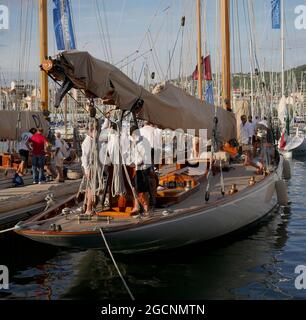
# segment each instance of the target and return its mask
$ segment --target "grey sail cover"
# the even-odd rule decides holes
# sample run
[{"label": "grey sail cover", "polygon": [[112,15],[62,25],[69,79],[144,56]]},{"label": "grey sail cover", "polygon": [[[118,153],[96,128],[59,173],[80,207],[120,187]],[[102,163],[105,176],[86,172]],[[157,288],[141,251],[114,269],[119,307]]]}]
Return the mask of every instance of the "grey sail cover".
[{"label": "grey sail cover", "polygon": [[211,139],[213,128],[213,122],[216,112],[219,122],[218,129],[220,137],[225,141],[236,138],[236,120],[234,114],[221,108],[199,100],[183,91],[183,90],[169,83],[163,84],[155,94],[149,92],[139,85],[135,83],[116,67],[106,62],[97,59],[93,57],[87,52],[73,51],[64,52],[59,56],[59,60],[66,74],[74,84],[75,88],[83,89],[89,92],[95,96],[104,99],[112,99],[117,107],[123,110],[130,110],[136,100],[140,98],[145,102],[140,117],[153,123],[161,128],[166,128],[174,130],[179,129],[187,130],[188,129],[207,129],[208,138]]}]

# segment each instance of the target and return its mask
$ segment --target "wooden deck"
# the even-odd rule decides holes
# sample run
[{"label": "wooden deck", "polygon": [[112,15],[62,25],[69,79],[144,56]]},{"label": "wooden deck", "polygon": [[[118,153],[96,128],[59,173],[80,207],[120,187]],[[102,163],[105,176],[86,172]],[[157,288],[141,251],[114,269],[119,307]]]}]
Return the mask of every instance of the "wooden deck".
[{"label": "wooden deck", "polygon": [[[219,201],[225,200],[225,199],[230,197],[229,192],[233,184],[235,184],[239,193],[249,187],[249,179],[254,176],[257,183],[264,179],[264,175],[256,175],[254,167],[245,167],[242,165],[238,164],[231,166],[229,172],[223,172],[225,193],[224,197],[221,193],[221,184],[220,173],[213,176],[211,180],[210,197],[209,203],[213,203]],[[201,188],[194,194],[190,197],[185,200],[184,203],[180,203],[171,207],[174,210],[194,207],[201,206],[205,203],[205,196],[207,185],[207,179],[201,184]],[[193,170],[196,172],[196,169],[190,169]]]},{"label": "wooden deck", "polygon": [[256,184],[266,178],[262,175],[256,175],[254,167],[245,167],[242,165],[232,165],[230,170],[224,173],[225,196],[221,195],[220,174],[216,174],[212,179],[211,184],[210,200],[207,204],[205,200],[205,195],[207,184],[207,180],[202,178],[199,174],[202,170],[202,167],[196,169],[192,168],[189,173],[193,171],[194,175],[199,177],[199,179],[204,180],[198,190],[189,197],[185,199],[181,202],[163,209],[156,209],[153,215],[139,219],[123,215],[121,218],[115,218],[108,221],[101,221],[94,219],[88,221],[84,220],[80,221],[78,216],[77,207],[72,208],[72,213],[67,217],[64,216],[55,218],[50,221],[43,222],[35,227],[36,231],[43,230],[50,230],[50,225],[53,220],[62,227],[63,233],[72,231],[79,232],[94,232],[101,227],[106,228],[110,227],[113,229],[132,226],[141,223],[148,223],[162,219],[168,219],[164,212],[173,212],[169,215],[169,219],[174,213],[179,215],[194,210],[201,207],[208,207],[215,206],[219,203],[230,200],[229,199],[234,196],[229,194],[232,184],[236,184],[238,191],[237,195],[249,188],[253,188],[249,184],[249,178],[255,176]]},{"label": "wooden deck", "polygon": [[[0,190],[0,230],[12,225],[25,217],[28,217],[42,210],[47,204],[45,199],[48,194],[53,194],[56,202],[77,192],[80,184],[80,180],[67,180],[63,183],[50,182],[43,184],[33,185],[31,176],[27,176],[24,178],[25,186],[10,188],[12,178],[8,176],[4,176],[1,181],[2,188]],[[2,186],[8,186],[5,188]]]}]

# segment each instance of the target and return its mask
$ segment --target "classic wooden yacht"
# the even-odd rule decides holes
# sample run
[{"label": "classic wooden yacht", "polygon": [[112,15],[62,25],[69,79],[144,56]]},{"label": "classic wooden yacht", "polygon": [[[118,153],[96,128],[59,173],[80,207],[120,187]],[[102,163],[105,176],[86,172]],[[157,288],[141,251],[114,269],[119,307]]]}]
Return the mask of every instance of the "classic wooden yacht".
[{"label": "classic wooden yacht", "polygon": [[[275,158],[272,165],[267,166],[262,175],[255,175],[253,167],[247,167],[242,164],[230,164],[228,153],[215,147],[217,140],[226,142],[236,137],[236,117],[231,111],[229,16],[229,0],[221,0],[223,64],[223,107],[216,107],[201,100],[201,89],[198,100],[170,84],[165,84],[157,93],[153,94],[136,84],[115,67],[108,63],[94,58],[87,52],[67,51],[60,54],[54,59],[49,59],[42,64],[43,70],[54,80],[62,83],[58,95],[58,105],[70,88],[82,89],[88,97],[104,99],[105,103],[114,105],[122,120],[127,115],[133,115],[134,121],[147,120],[162,129],[207,129],[208,137],[212,142],[212,150],[197,159],[200,163],[198,169],[183,165],[163,166],[158,173],[158,183],[161,187],[157,189],[157,203],[153,214],[132,216],[131,212],[134,193],[129,182],[129,168],[124,168],[126,193],[124,203],[120,202],[120,197],[111,197],[109,207],[105,207],[105,188],[102,196],[102,202],[96,206],[96,216],[85,216],[79,198],[74,196],[53,208],[17,225],[15,230],[18,234],[40,242],[57,246],[82,248],[105,247],[104,236],[112,252],[129,253],[138,253],[179,247],[224,236],[254,223],[266,216],[277,205],[276,184],[283,179],[284,158]],[[201,52],[199,52],[199,81],[201,81]],[[107,181],[106,188],[112,181]]]}]

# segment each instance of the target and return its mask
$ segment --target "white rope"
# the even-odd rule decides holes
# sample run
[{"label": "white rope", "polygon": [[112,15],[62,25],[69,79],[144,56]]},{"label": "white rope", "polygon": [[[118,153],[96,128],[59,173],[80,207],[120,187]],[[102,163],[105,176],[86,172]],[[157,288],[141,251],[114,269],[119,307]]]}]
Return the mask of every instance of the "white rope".
[{"label": "white rope", "polygon": [[103,232],[102,228],[100,228],[100,232],[103,239],[106,247],[108,251],[114,265],[125,287],[132,301],[135,301],[135,299],[128,286],[122,274],[121,273],[119,268],[113,256],[106,239]]},{"label": "white rope", "polygon": [[0,230],[0,234],[12,231],[16,229],[16,226],[13,227],[8,229],[2,230]]},{"label": "white rope", "polygon": [[131,189],[133,194],[134,200],[138,201],[138,198],[134,187],[133,186],[128,173],[127,169],[125,164],[123,164],[123,165],[125,172],[128,183]]},{"label": "white rope", "polygon": [[[119,125],[117,123],[117,133],[112,133],[116,135],[116,139],[115,144],[113,140],[113,146],[115,147],[113,151],[113,156],[115,153],[115,159],[113,166],[113,176],[111,190],[112,196],[114,197],[118,195],[122,195],[126,194],[126,191],[123,178],[122,167],[122,157],[120,141],[120,134],[121,134]],[[117,147],[118,149],[115,148]],[[118,159],[117,157],[118,154]]]},{"label": "white rope", "polygon": [[114,164],[113,167],[113,176],[111,190],[112,196],[114,197],[118,195],[124,195],[126,192],[123,179],[122,168],[120,164]]}]

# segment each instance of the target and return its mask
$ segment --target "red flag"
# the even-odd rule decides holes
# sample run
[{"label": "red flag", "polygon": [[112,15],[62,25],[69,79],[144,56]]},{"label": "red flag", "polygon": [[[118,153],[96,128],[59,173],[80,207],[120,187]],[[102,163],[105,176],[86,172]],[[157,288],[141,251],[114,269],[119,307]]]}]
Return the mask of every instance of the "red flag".
[{"label": "red flag", "polygon": [[[198,72],[198,65],[197,63],[195,70],[192,75],[193,79],[194,80],[198,80],[199,75]],[[204,69],[204,57],[202,57],[201,60],[202,73],[203,75]]]},{"label": "red flag", "polygon": [[286,146],[285,132],[283,132],[281,138],[279,146],[280,150],[284,150],[284,149]]},{"label": "red flag", "polygon": [[[202,74],[204,74],[204,79],[208,81],[212,81],[212,75],[211,68],[210,55],[209,55],[204,58],[205,57],[202,57],[201,62],[202,70]],[[195,70],[192,75],[193,79],[194,80],[198,80],[198,66],[197,64]]]},{"label": "red flag", "polygon": [[193,80],[198,80],[198,66],[197,64],[195,70],[192,75]]},{"label": "red flag", "polygon": [[209,55],[204,58],[204,79],[207,81],[212,81],[211,63],[210,59],[210,55]]}]

